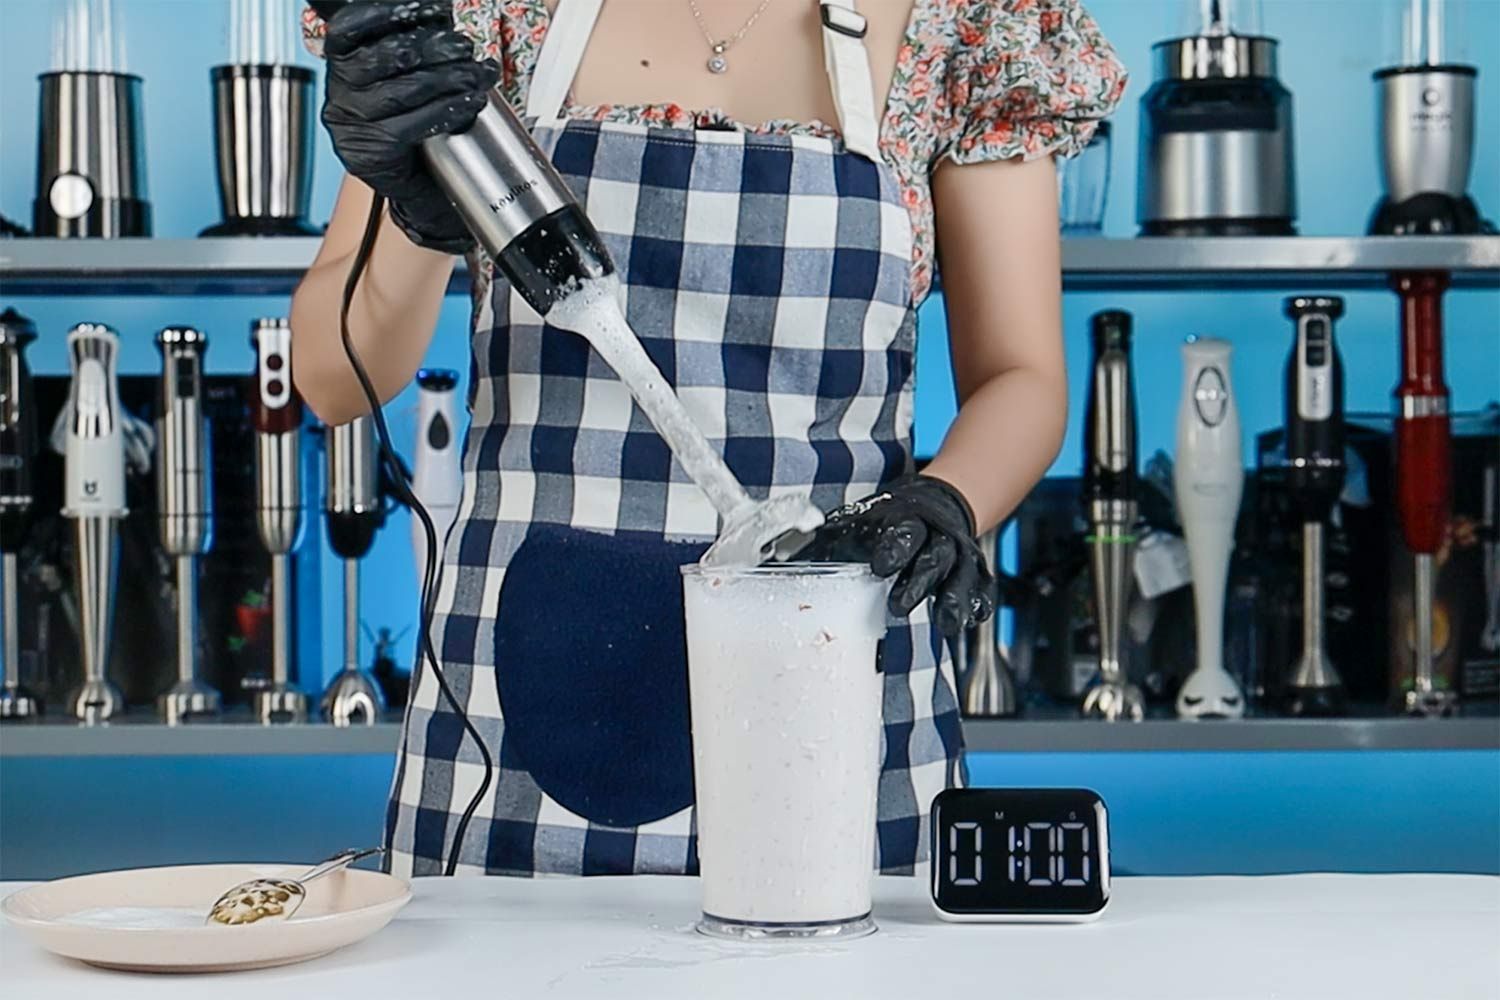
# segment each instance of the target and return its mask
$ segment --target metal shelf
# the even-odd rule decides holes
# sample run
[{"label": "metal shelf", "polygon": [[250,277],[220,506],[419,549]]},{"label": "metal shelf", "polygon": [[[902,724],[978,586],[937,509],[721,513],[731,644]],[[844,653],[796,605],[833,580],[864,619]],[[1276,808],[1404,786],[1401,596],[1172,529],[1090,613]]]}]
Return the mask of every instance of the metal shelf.
[{"label": "metal shelf", "polygon": [[[1435,270],[1451,272],[1455,288],[1500,288],[1500,236],[1475,237],[1306,237],[1139,239],[1068,238],[1063,245],[1064,287],[1072,291],[1138,291],[1256,289],[1311,289],[1337,291],[1385,287],[1390,271]],[[70,295],[285,295],[291,291],[315,256],[318,238],[93,240],[21,239],[0,241],[0,293],[9,296]],[[456,272],[450,291],[462,292],[469,284],[462,266]]]},{"label": "metal shelf", "polygon": [[[1207,751],[1500,750],[1500,721],[1491,705],[1457,719],[1425,720],[1372,716],[1325,720],[1269,718],[1193,723],[1163,717],[1133,724],[1083,721],[1057,710],[1038,710],[1016,720],[967,720],[964,725],[968,750],[1010,752],[1080,752]],[[262,727],[243,715],[228,715],[224,720],[167,728],[149,714],[131,715],[121,722],[87,728],[57,717],[30,723],[11,723],[0,727],[0,758],[36,757],[326,755],[392,754],[399,743],[400,724],[396,716],[375,726],[338,729],[323,723]]]}]

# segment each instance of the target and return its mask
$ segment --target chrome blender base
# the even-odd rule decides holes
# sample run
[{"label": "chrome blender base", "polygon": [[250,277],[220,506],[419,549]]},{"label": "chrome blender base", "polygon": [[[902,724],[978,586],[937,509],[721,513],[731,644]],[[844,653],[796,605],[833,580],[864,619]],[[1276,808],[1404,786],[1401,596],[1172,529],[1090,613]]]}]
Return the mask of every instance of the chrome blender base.
[{"label": "chrome blender base", "polygon": [[1405,693],[1404,708],[1407,715],[1434,718],[1458,715],[1458,699],[1452,691],[1436,690],[1424,692],[1413,690]]},{"label": "chrome blender base", "polygon": [[346,667],[331,681],[321,700],[321,710],[324,718],[336,727],[346,727],[358,724],[373,725],[379,721],[385,709],[385,703],[379,687],[371,676],[364,670]]},{"label": "chrome blender base", "polygon": [[870,914],[850,919],[801,923],[759,922],[727,919],[704,913],[696,928],[699,933],[710,937],[740,941],[765,941],[845,940],[867,936],[876,932],[877,926]]},{"label": "chrome blender base", "polygon": [[1285,699],[1285,711],[1289,716],[1312,718],[1326,718],[1339,717],[1347,714],[1347,699],[1345,689],[1340,685],[1335,686],[1293,687],[1288,689]]},{"label": "chrome blender base", "polygon": [[175,725],[196,716],[213,716],[219,714],[221,707],[220,694],[200,680],[180,680],[158,697],[157,704],[158,714],[167,725]]},{"label": "chrome blender base", "polygon": [[68,710],[76,719],[86,724],[95,724],[105,722],[114,716],[125,712],[125,703],[123,695],[115,685],[108,680],[84,681],[67,699]]},{"label": "chrome blender base", "polygon": [[1101,682],[1087,692],[1079,713],[1083,718],[1107,721],[1127,721],[1138,722],[1143,720],[1145,712],[1144,698],[1139,687],[1127,682]]},{"label": "chrome blender base", "polygon": [[43,702],[22,686],[0,688],[0,720],[20,720],[33,719],[40,716],[43,710]]},{"label": "chrome blender base", "polygon": [[308,699],[307,694],[284,685],[276,685],[254,692],[252,703],[257,721],[263,725],[286,723],[302,723],[307,721],[308,709]]}]

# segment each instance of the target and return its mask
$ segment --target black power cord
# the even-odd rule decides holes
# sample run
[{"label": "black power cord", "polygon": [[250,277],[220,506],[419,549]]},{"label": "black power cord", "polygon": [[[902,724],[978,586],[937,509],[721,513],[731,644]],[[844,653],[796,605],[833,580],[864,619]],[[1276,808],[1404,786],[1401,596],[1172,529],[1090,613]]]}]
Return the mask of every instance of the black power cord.
[{"label": "black power cord", "polygon": [[411,488],[410,475],[395,449],[378,394],[354,346],[349,327],[349,316],[356,291],[377,241],[385,204],[383,196],[374,195],[364,231],[344,287],[340,312],[340,335],[343,348],[370,408],[379,443],[379,451],[389,484],[398,498],[421,523],[426,538],[426,555],[421,587],[418,644],[422,654],[413,673],[412,684],[415,691],[423,663],[429,662],[442,693],[477,746],[485,769],[484,777],[459,819],[444,869],[445,876],[455,875],[461,846],[469,824],[493,781],[494,761],[489,748],[445,678],[432,641],[431,626],[442,575],[442,557],[433,520]]}]

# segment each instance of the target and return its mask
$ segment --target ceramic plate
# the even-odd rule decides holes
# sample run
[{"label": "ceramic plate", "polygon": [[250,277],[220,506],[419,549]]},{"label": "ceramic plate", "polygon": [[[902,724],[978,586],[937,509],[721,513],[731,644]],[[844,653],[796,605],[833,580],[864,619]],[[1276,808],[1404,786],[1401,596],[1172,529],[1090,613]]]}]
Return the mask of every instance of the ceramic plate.
[{"label": "ceramic plate", "polygon": [[[285,965],[318,957],[363,939],[383,928],[411,898],[410,884],[391,875],[350,868],[310,883],[307,898],[291,920],[236,927],[182,926],[163,927],[163,909],[175,911],[176,924],[192,920],[191,910],[204,913],[224,890],[248,878],[291,877],[306,870],[306,865],[225,864],[125,870],[66,878],[23,889],[0,901],[0,913],[41,947],[60,955],[107,968],[163,972],[222,972]],[[118,926],[132,916],[132,923],[158,926]]]}]

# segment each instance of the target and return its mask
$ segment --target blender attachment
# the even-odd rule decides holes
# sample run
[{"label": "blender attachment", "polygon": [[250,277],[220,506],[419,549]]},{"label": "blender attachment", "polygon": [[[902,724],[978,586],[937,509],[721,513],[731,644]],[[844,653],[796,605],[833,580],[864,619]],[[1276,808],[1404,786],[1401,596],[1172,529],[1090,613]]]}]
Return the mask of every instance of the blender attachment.
[{"label": "blender attachment", "polygon": [[1435,235],[1492,232],[1494,227],[1483,219],[1468,191],[1474,152],[1476,68],[1454,57],[1463,34],[1451,20],[1461,0],[1399,0],[1401,21],[1399,61],[1374,72],[1383,193],[1370,222],[1371,233],[1389,235]]},{"label": "blender attachment", "polygon": [[272,627],[272,674],[269,684],[253,692],[254,711],[261,724],[305,721],[308,707],[307,695],[291,686],[292,637],[290,556],[300,541],[302,526],[300,467],[301,402],[292,382],[291,331],[287,319],[261,319],[255,323],[251,339],[259,360],[252,388],[252,421],[257,435],[257,526],[261,541],[271,555]]},{"label": "blender attachment", "polygon": [[1177,423],[1177,456],[1174,468],[1174,491],[1188,549],[1196,619],[1196,667],[1183,682],[1176,701],[1176,713],[1184,719],[1241,718],[1245,710],[1245,700],[1239,685],[1223,667],[1224,617],[1228,571],[1244,478],[1241,456],[1240,422],[1230,380],[1231,345],[1226,341],[1210,338],[1189,338],[1182,348],[1184,379]]},{"label": "blender attachment", "polygon": [[[960,666],[967,664],[963,677],[961,700],[964,716],[972,718],[995,718],[1014,717],[1020,710],[1012,673],[999,646],[996,619],[980,623],[960,636],[964,639]],[[998,578],[998,527],[983,534],[977,541],[991,576]]]},{"label": "blender attachment", "polygon": [[177,591],[177,680],[157,701],[158,713],[171,726],[196,716],[217,714],[220,708],[220,694],[196,676],[198,644],[197,617],[197,558],[210,548],[212,537],[212,507],[208,428],[202,408],[203,360],[208,338],[192,327],[169,327],[159,331],[156,340],[162,359],[160,407],[157,424],[158,444],[157,479],[160,535],[164,551],[175,559]]},{"label": "blender attachment", "polygon": [[1060,219],[1064,235],[1086,236],[1098,235],[1103,228],[1111,170],[1112,124],[1101,121],[1087,146],[1079,155],[1063,161],[1059,167]]},{"label": "blender attachment", "polygon": [[20,683],[19,554],[33,520],[35,467],[38,441],[32,381],[24,350],[37,337],[32,321],[10,308],[0,315],[0,558],[3,562],[3,657],[0,663],[0,720],[27,719],[41,714],[42,701]]},{"label": "blender attachment", "polygon": [[[417,373],[418,399],[418,423],[412,482],[413,492],[431,516],[439,546],[443,545],[457,516],[462,490],[458,428],[456,421],[456,392],[458,372],[446,369],[423,369]],[[419,520],[412,518],[412,542],[419,578],[426,566],[427,552],[425,533]]]},{"label": "blender attachment", "polygon": [[1433,630],[1434,562],[1446,539],[1451,503],[1451,444],[1448,389],[1444,381],[1442,347],[1442,296],[1449,283],[1446,275],[1438,273],[1395,274],[1392,282],[1402,301],[1401,379],[1394,393],[1396,404],[1396,507],[1407,549],[1414,554],[1414,660],[1412,686],[1403,697],[1407,714],[1430,716],[1452,715],[1458,707],[1454,691],[1436,687]]},{"label": "blender attachment", "polygon": [[1185,0],[1185,14],[1190,26],[1184,36],[1159,42],[1153,48],[1155,82],[1142,99],[1137,217],[1143,236],[1294,235],[1296,215],[1292,96],[1277,78],[1277,40],[1259,34],[1259,0]]},{"label": "blender attachment", "polygon": [[1136,496],[1136,417],[1130,359],[1132,316],[1124,311],[1104,311],[1093,316],[1093,374],[1086,410],[1083,496],[1089,527],[1088,542],[1094,587],[1100,653],[1098,682],[1085,695],[1080,712],[1086,718],[1139,721],[1144,717],[1144,697],[1137,686],[1129,682],[1124,661],[1124,620],[1132,588],[1132,564],[1138,508]]},{"label": "blender attachment", "polygon": [[57,5],[52,72],[41,74],[36,195],[33,204],[33,231],[37,237],[143,237],[151,235],[151,207],[148,201],[142,114],[142,80],[124,71],[123,27],[114,21],[112,0],[62,0]]},{"label": "blender attachment", "polygon": [[1490,464],[1485,469],[1483,487],[1483,514],[1485,534],[1483,542],[1483,566],[1486,610],[1485,623],[1480,636],[1480,648],[1489,654],[1500,653],[1500,464]]},{"label": "blender attachment", "polygon": [[1345,478],[1343,419],[1344,405],[1343,366],[1334,335],[1334,325],[1344,312],[1344,300],[1330,297],[1293,297],[1284,306],[1296,329],[1285,377],[1285,434],[1288,488],[1302,520],[1303,572],[1302,651],[1286,686],[1286,711],[1292,716],[1336,716],[1345,712],[1345,688],[1329,657],[1324,638],[1324,528],[1338,500]]},{"label": "blender attachment", "polygon": [[231,64],[214,67],[210,73],[213,91],[217,177],[223,221],[202,231],[202,236],[318,236],[322,230],[308,221],[312,183],[315,94],[313,72],[294,65],[296,9],[291,0],[231,0]]},{"label": "blender attachment", "polygon": [[72,715],[87,724],[104,722],[124,709],[123,695],[107,676],[112,632],[120,521],[126,516],[123,442],[117,380],[118,335],[107,326],[84,323],[73,328],[67,339],[72,379],[66,414],[64,516],[75,524],[75,583],[78,604],[79,644],[85,672],[81,684],[67,699]]},{"label": "blender attachment", "polygon": [[862,564],[782,564],[745,569],[683,568],[698,842],[703,902],[702,934],[737,939],[847,938],[871,933],[876,928],[870,916],[880,764],[883,677],[878,668],[878,645],[885,633],[888,585]]},{"label": "blender attachment", "polygon": [[327,687],[321,702],[322,714],[336,726],[345,727],[358,723],[374,725],[385,710],[384,699],[374,678],[359,665],[358,633],[359,560],[367,554],[385,517],[377,483],[377,456],[373,422],[366,416],[328,430],[325,511],[330,547],[344,561],[344,666]]}]

